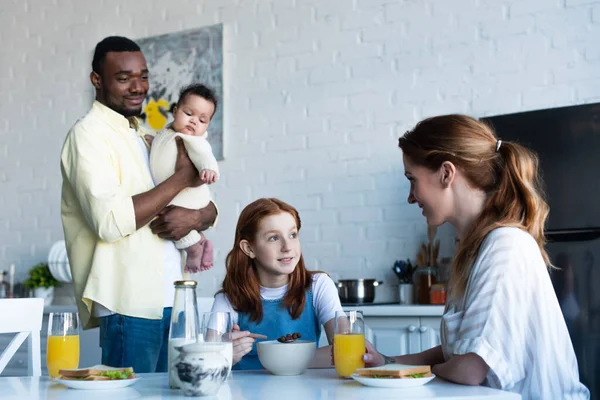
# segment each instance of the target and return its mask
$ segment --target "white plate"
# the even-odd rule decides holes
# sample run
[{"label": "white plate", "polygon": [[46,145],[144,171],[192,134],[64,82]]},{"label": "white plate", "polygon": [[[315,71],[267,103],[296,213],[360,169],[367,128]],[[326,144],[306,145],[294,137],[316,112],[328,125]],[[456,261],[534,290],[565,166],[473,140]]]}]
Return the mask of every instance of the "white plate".
[{"label": "white plate", "polygon": [[63,247],[60,253],[57,266],[59,271],[59,275],[61,276],[63,282],[67,283],[72,281],[72,277],[71,277],[69,264],[67,252],[65,247]]},{"label": "white plate", "polygon": [[56,379],[55,381],[73,389],[92,390],[111,390],[123,388],[127,387],[132,385],[140,379],[139,377],[131,379],[115,380],[96,381],[74,380],[70,380]]},{"label": "white plate", "polygon": [[57,258],[56,254],[61,247],[63,246],[62,241],[57,241],[59,242],[56,242],[52,245],[48,255],[48,263],[55,262]]},{"label": "white plate", "polygon": [[420,386],[424,385],[434,379],[435,375],[433,373],[431,377],[417,378],[406,378],[402,379],[392,378],[377,378],[361,377],[356,374],[352,374],[351,377],[355,380],[366,386],[386,388],[407,388]]}]

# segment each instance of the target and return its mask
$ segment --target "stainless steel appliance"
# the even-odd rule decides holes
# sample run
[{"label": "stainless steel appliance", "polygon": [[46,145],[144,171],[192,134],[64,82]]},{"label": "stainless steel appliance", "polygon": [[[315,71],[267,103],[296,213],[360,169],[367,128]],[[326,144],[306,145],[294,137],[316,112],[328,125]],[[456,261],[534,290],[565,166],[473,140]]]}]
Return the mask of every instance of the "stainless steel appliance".
[{"label": "stainless steel appliance", "polygon": [[337,284],[340,300],[342,304],[358,304],[373,303],[375,296],[375,288],[384,282],[374,279],[351,279],[349,280],[339,280]]},{"label": "stainless steel appliance", "polygon": [[495,128],[500,139],[519,142],[538,152],[550,210],[546,234],[549,241],[547,248],[552,261],[559,269],[551,272],[552,281],[566,321],[577,357],[581,381],[590,389],[592,400],[600,398],[600,288],[600,180],[598,173],[600,169],[600,104],[584,105],[506,115],[486,118]]}]

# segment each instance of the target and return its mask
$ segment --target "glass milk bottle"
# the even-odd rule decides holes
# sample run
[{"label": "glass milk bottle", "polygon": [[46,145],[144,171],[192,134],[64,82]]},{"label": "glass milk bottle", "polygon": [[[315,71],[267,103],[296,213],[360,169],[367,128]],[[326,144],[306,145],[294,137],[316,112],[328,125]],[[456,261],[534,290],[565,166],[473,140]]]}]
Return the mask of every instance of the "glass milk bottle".
[{"label": "glass milk bottle", "polygon": [[174,281],[175,292],[174,304],[172,310],[171,322],[169,336],[168,359],[168,364],[169,386],[174,389],[179,388],[174,377],[178,373],[172,362],[177,359],[179,352],[174,348],[197,341],[200,326],[198,318],[196,290],[197,282],[192,280]]}]

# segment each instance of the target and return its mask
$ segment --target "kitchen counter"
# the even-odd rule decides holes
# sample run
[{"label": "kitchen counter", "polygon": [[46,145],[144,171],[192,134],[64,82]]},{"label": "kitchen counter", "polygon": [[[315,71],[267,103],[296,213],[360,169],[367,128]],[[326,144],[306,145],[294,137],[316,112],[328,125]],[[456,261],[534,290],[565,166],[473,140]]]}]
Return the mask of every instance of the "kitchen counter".
[{"label": "kitchen counter", "polygon": [[357,310],[362,311],[365,317],[418,317],[425,316],[440,317],[443,315],[444,307],[443,305],[401,305],[371,305],[349,306],[343,306],[343,310]]},{"label": "kitchen counter", "polygon": [[[370,305],[343,305],[343,310],[358,310],[362,311],[364,316],[375,317],[400,317],[425,316],[440,317],[443,315],[444,307],[443,305],[407,305],[391,304],[381,305],[374,304]],[[47,314],[51,312],[77,312],[77,307],[74,305],[52,305],[44,308],[44,313]],[[211,297],[208,301],[212,301]]]},{"label": "kitchen counter", "polygon": [[[479,386],[467,386],[451,383],[438,378],[421,387],[406,389],[387,389],[367,387],[352,380],[338,379],[334,369],[312,369],[299,376],[274,376],[264,371],[233,371],[232,376],[221,388],[218,394],[207,398],[221,400],[279,400],[283,397],[287,400],[356,400],[369,398],[410,400],[438,398],[443,399],[477,399],[510,400],[521,399],[520,395]],[[160,374],[140,374],[141,379],[131,387],[117,390],[105,391],[83,391],[68,389],[59,384],[53,383],[46,377],[36,378],[28,377],[0,378],[0,392],[4,400],[15,399],[53,399],[78,400],[84,397],[89,400],[112,398],[117,399],[149,398],[156,399],[176,398],[187,399],[181,391],[168,389],[167,373]]]},{"label": "kitchen counter", "polygon": [[77,307],[76,305],[72,304],[70,305],[52,305],[44,307],[44,314],[63,312],[78,312]]}]

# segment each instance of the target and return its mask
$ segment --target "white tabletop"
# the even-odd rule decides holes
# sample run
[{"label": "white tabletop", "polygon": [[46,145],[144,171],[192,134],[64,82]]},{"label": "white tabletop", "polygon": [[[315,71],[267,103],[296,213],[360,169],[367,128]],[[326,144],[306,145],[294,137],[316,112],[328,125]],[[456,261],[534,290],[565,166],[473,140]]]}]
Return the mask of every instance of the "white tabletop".
[{"label": "white tabletop", "polygon": [[[492,399],[496,400],[521,399],[519,395],[483,387],[473,387],[454,384],[437,378],[422,387],[407,389],[383,389],[366,387],[352,380],[338,379],[333,369],[306,370],[303,375],[290,377],[274,376],[265,371],[234,371],[231,378],[221,388],[217,396],[202,398],[214,400],[318,400],[341,399],[345,400],[372,399],[401,399],[405,400],[438,398],[447,399]],[[48,377],[35,378],[29,377],[16,377],[0,378],[0,392],[2,399],[45,399],[86,400],[107,399],[111,400],[132,399],[165,399],[186,398],[181,391],[168,389],[167,374],[140,374],[141,379],[129,388],[107,391],[85,391],[70,389],[50,381]]]}]

